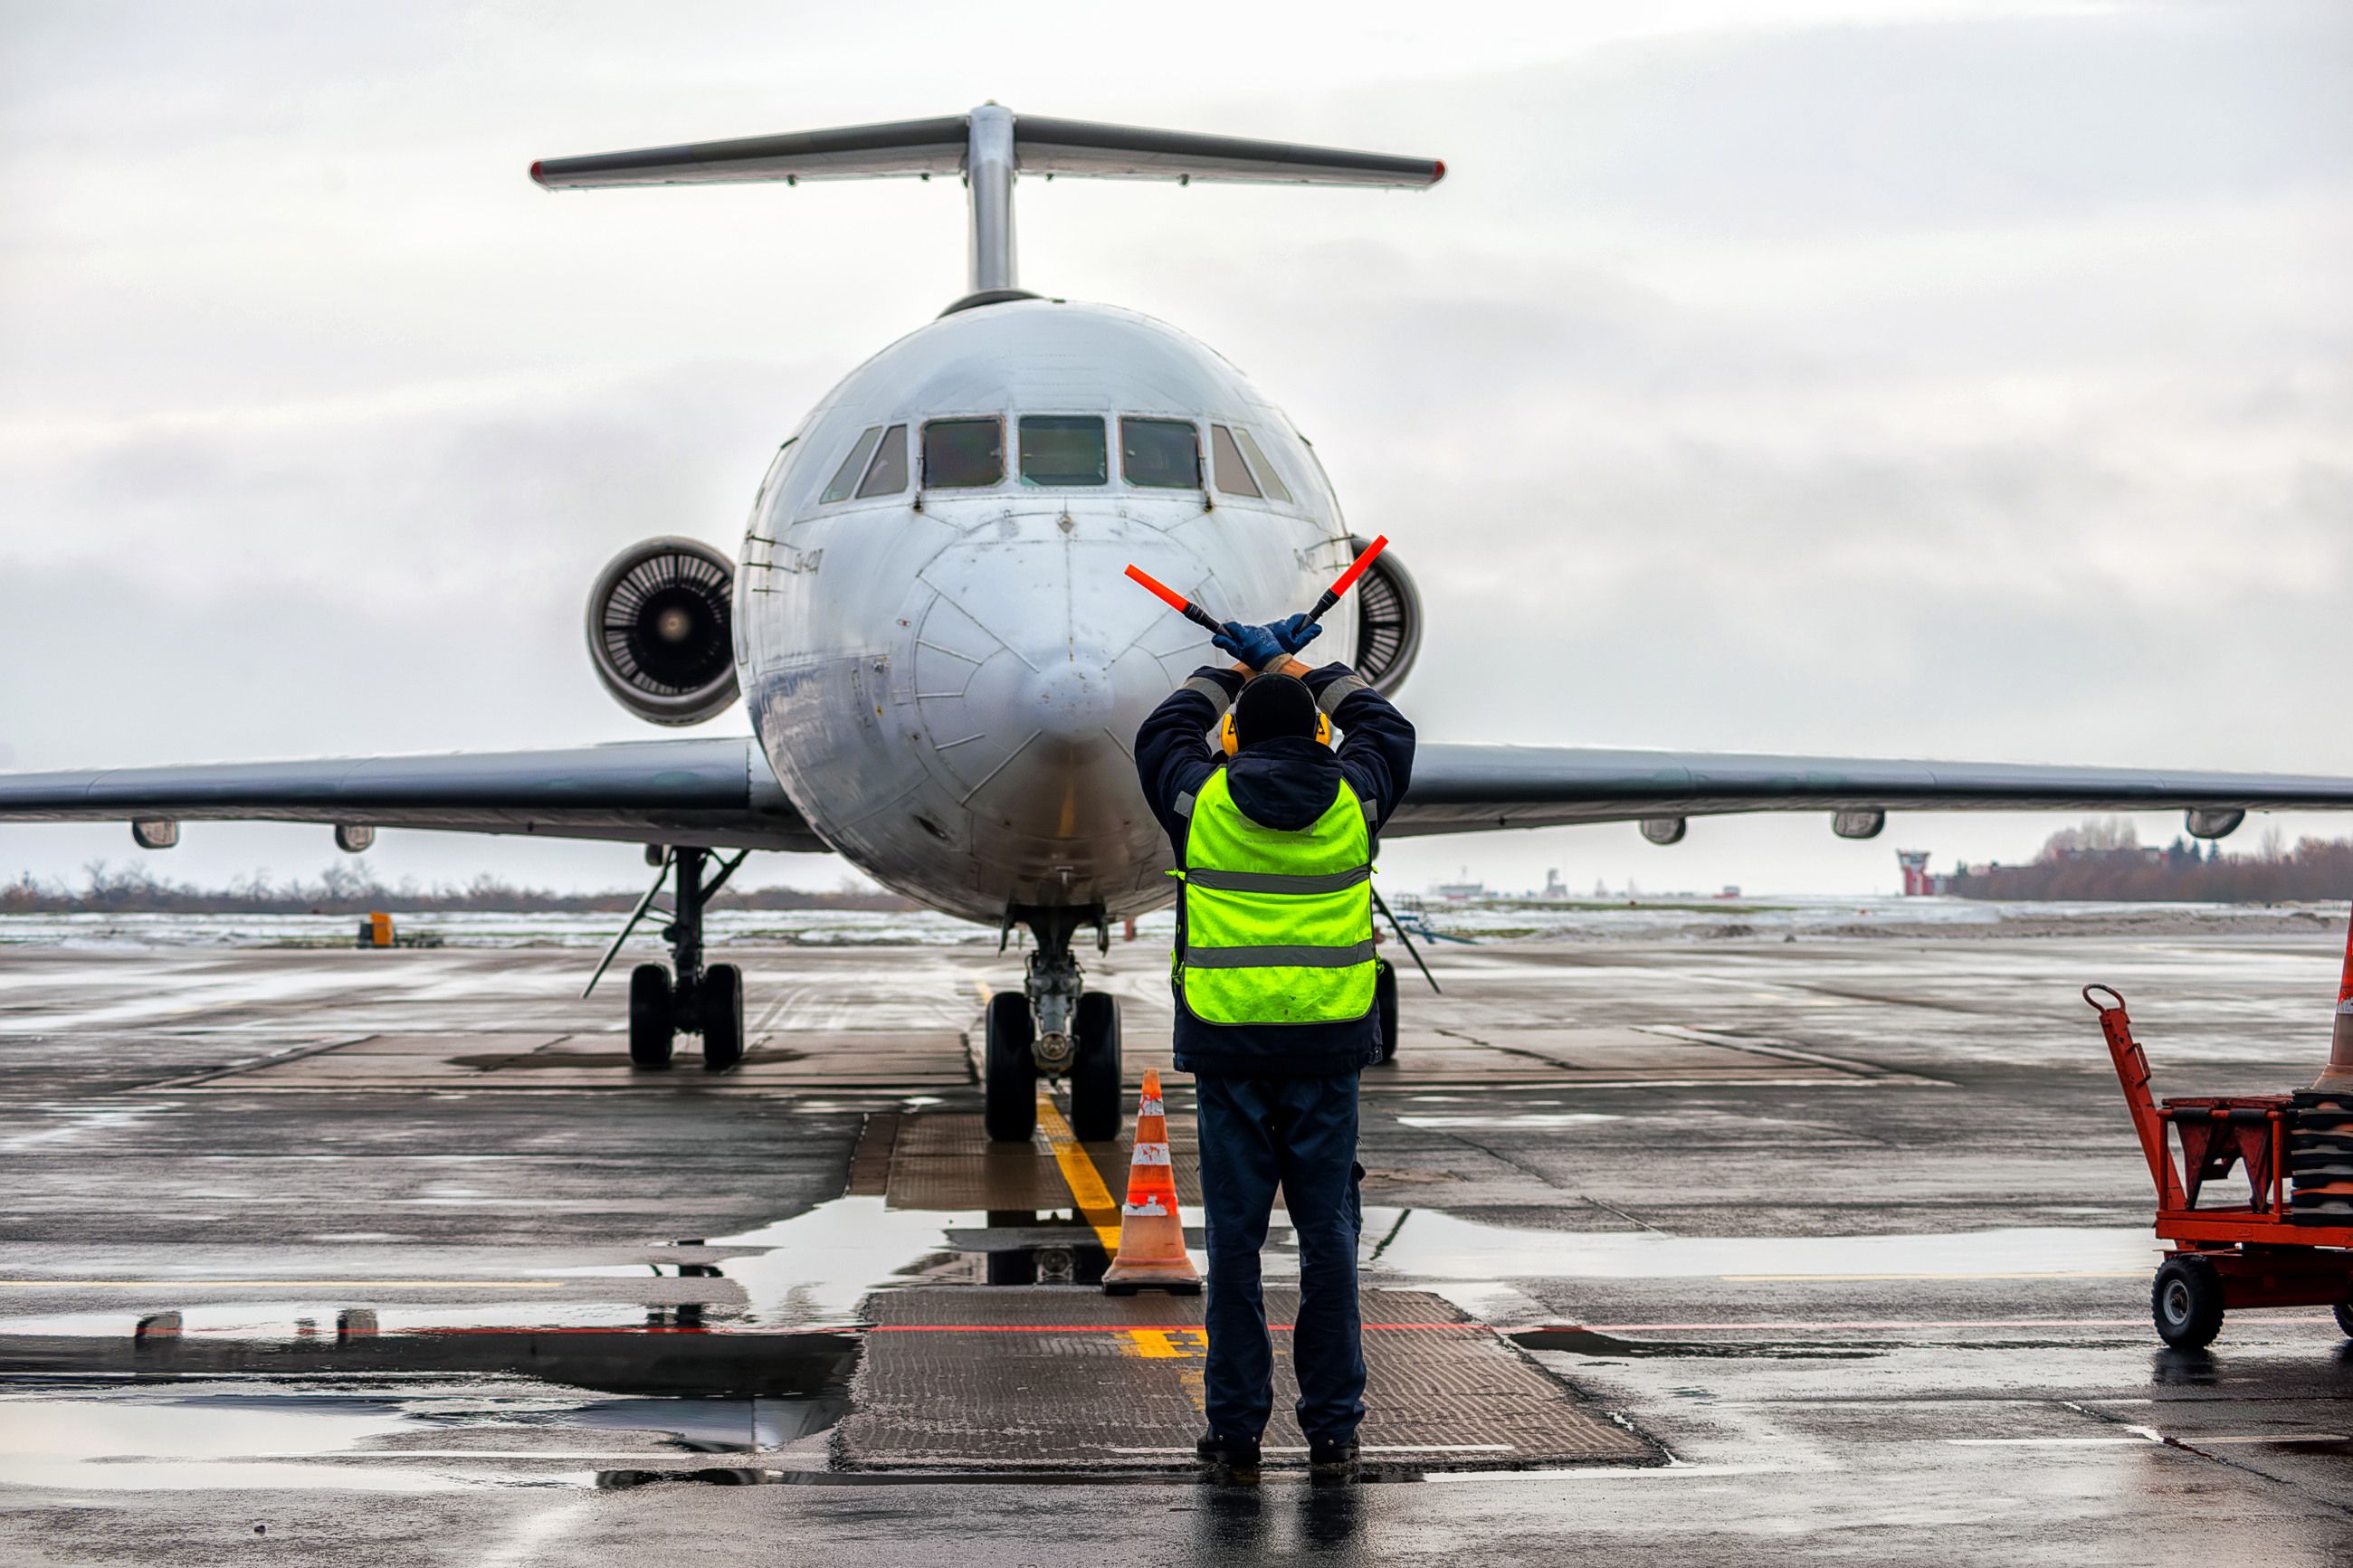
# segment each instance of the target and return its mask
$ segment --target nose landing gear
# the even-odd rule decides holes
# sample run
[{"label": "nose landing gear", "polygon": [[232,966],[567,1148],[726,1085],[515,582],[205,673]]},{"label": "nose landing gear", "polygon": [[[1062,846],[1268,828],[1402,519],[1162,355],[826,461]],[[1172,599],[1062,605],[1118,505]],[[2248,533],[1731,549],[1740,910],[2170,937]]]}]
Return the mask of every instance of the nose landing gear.
[{"label": "nose landing gear", "polygon": [[1038,1079],[1066,1078],[1070,1083],[1072,1132],[1082,1142],[1116,1138],[1123,1120],[1119,1012],[1115,997],[1083,991],[1082,967],[1072,950],[1072,939],[1082,922],[1096,925],[1099,950],[1107,950],[1107,929],[1101,912],[1054,909],[1008,912],[1008,929],[1018,917],[1031,928],[1038,943],[1028,963],[1024,991],[997,993],[988,1003],[983,1056],[984,1123],[992,1142],[1027,1142],[1034,1133]]},{"label": "nose landing gear", "polygon": [[628,1011],[629,1055],[635,1068],[661,1068],[670,1065],[676,1034],[700,1035],[704,1068],[722,1072],[743,1059],[744,1041],[742,972],[732,963],[703,965],[703,910],[749,853],[739,852],[706,884],[702,877],[712,851],[680,846],[664,855],[655,882],[606,953],[583,996],[592,992],[621,945],[649,910],[666,880],[676,875],[673,916],[662,933],[671,949],[672,965],[639,964],[631,973]]}]

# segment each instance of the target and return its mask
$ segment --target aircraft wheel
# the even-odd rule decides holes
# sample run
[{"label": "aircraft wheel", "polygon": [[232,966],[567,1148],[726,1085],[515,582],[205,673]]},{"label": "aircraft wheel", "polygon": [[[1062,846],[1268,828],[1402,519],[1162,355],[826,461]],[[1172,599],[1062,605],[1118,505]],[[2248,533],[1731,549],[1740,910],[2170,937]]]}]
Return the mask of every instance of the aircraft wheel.
[{"label": "aircraft wheel", "polygon": [[1076,1058],[1070,1075],[1072,1130],[1082,1142],[1116,1139],[1123,1122],[1120,1013],[1115,997],[1099,993],[1082,994],[1076,1011]]},{"label": "aircraft wheel", "polygon": [[646,1068],[668,1067],[672,1056],[675,1027],[672,990],[669,971],[660,964],[638,964],[631,973],[628,1006],[629,1052],[633,1067]]},{"label": "aircraft wheel", "polygon": [[2333,1314],[2340,1331],[2348,1336],[2353,1336],[2353,1301],[2337,1304],[2333,1309]]},{"label": "aircraft wheel", "polygon": [[1019,992],[1001,992],[992,995],[987,1010],[983,1070],[985,1130],[990,1142],[1027,1142],[1035,1129],[1037,1073],[1033,1054],[1035,1026],[1027,997]]},{"label": "aircraft wheel", "polygon": [[2224,1296],[2221,1279],[2211,1261],[2186,1253],[2168,1259],[2158,1271],[2152,1289],[2152,1312],[2158,1332],[2168,1346],[2178,1350],[2200,1350],[2210,1344],[2219,1332],[2224,1317]]},{"label": "aircraft wheel", "polygon": [[703,1064],[707,1071],[729,1070],[741,1061],[744,1049],[744,1001],[741,971],[736,965],[722,963],[710,966],[705,972],[699,999]]},{"label": "aircraft wheel", "polygon": [[1397,973],[1393,965],[1384,960],[1377,960],[1375,998],[1379,1031],[1379,1064],[1394,1062],[1398,1046],[1398,1006]]}]

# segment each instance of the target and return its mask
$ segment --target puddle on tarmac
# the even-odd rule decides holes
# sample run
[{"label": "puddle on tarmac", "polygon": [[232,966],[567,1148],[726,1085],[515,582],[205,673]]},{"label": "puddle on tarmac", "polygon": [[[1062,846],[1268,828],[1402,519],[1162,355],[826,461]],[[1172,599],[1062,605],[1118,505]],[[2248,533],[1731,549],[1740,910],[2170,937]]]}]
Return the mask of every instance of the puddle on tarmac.
[{"label": "puddle on tarmac", "polygon": [[1366,1234],[1394,1232],[1383,1246],[1377,1270],[1427,1280],[1590,1278],[1649,1279],[1711,1277],[1756,1281],[1886,1278],[1988,1279],[2012,1277],[2147,1277],[2161,1260],[2161,1249],[2145,1228],[2029,1227],[1918,1235],[1745,1237],[1683,1237],[1646,1231],[1593,1233],[1520,1229],[1480,1223],[1426,1209],[1401,1211],[1366,1207]]},{"label": "puddle on tarmac", "polygon": [[820,1399],[649,1397],[580,1400],[554,1393],[453,1384],[366,1393],[112,1390],[19,1386],[0,1401],[0,1485],[120,1490],[270,1488],[326,1488],[414,1491],[484,1485],[581,1485],[594,1478],[581,1468],[715,1454],[775,1454],[831,1427],[846,1405],[841,1394]]},{"label": "puddle on tarmac", "polygon": [[1558,1351],[1592,1357],[1635,1359],[1656,1358],[1693,1358],[1793,1360],[1870,1360],[1896,1346],[1887,1342],[1848,1342],[1836,1348],[1781,1342],[1630,1341],[1591,1329],[1566,1327],[1522,1331],[1505,1336],[1524,1349],[1535,1351]]},{"label": "puddle on tarmac", "polygon": [[731,1258],[723,1265],[725,1276],[742,1286],[749,1297],[746,1321],[796,1326],[851,1322],[863,1297],[921,1267],[928,1258],[950,1252],[944,1231],[986,1224],[984,1214],[888,1208],[881,1195],[849,1195],[830,1200],[792,1217],[745,1233],[710,1239],[713,1247],[766,1248],[759,1254]]},{"label": "puddle on tarmac", "polygon": [[396,1408],[368,1400],[243,1399],[214,1402],[16,1397],[0,1403],[0,1485],[114,1489],[182,1489],[198,1488],[350,1488],[406,1491],[438,1489],[449,1481],[395,1466],[368,1468],[274,1461],[281,1455],[342,1451],[399,1432],[406,1421]]},{"label": "puddle on tarmac", "polygon": [[1623,1120],[1617,1114],[1588,1112],[1514,1112],[1485,1115],[1474,1114],[1402,1115],[1395,1118],[1400,1126],[1419,1130],[1467,1129],[1558,1129]]}]

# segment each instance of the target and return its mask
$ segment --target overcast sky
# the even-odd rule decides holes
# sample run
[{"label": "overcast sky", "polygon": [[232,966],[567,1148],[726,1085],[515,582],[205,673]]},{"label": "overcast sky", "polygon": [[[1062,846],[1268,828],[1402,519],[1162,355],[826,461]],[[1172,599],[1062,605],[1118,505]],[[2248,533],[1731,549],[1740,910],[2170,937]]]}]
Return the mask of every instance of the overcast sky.
[{"label": "overcast sky", "polygon": [[[1427,195],[1026,183],[1018,194],[1024,283],[1163,316],[1239,362],[1316,442],[1358,532],[1391,534],[1432,616],[1406,706],[1428,737],[2353,773],[2343,686],[2353,634],[2353,13],[2345,5],[1708,3],[1329,5],[153,4],[0,5],[0,768],[565,744],[651,735],[602,694],[581,646],[581,602],[601,563],[635,538],[682,531],[737,551],[747,502],[776,445],[836,377],[962,292],[963,194],[944,182],[543,194],[524,174],[533,157],[955,112],[975,105],[1442,156],[1450,178]],[[1801,891],[1892,889],[1894,847],[2017,859],[2059,824],[2035,816],[1914,815],[1872,844],[1840,844],[1819,817],[1702,820],[1670,851],[1620,826],[1398,843],[1385,859],[1403,887],[1465,868],[1492,882]],[[644,877],[634,848],[386,833],[368,859],[380,875],[608,887]],[[322,828],[193,825],[155,870],[188,879],[314,872],[335,858]],[[0,827],[0,876],[140,857],[112,826]],[[764,879],[831,886],[838,861],[776,856]],[[2286,831],[2353,832],[2353,822],[2283,818]]]}]

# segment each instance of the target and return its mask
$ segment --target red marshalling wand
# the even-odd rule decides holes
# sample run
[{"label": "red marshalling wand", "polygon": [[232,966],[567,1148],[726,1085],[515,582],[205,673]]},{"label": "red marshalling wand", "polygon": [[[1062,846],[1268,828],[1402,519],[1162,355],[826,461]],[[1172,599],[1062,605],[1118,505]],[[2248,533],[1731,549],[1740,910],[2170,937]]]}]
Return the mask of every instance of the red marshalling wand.
[{"label": "red marshalling wand", "polygon": [[1222,634],[1224,627],[1220,621],[1183,596],[1131,563],[1125,569],[1125,574],[1183,615],[1214,633]]},{"label": "red marshalling wand", "polygon": [[1359,577],[1388,543],[1387,536],[1377,537],[1329,588],[1323,593],[1306,616],[1304,624],[1315,624],[1354,584]]},{"label": "red marshalling wand", "polygon": [[[1303,625],[1314,625],[1347,592],[1389,542],[1385,535],[1377,537],[1321,595],[1305,616]],[[1184,616],[1214,633],[1221,633],[1225,626],[1217,617],[1131,563],[1125,569],[1125,574]]]}]

